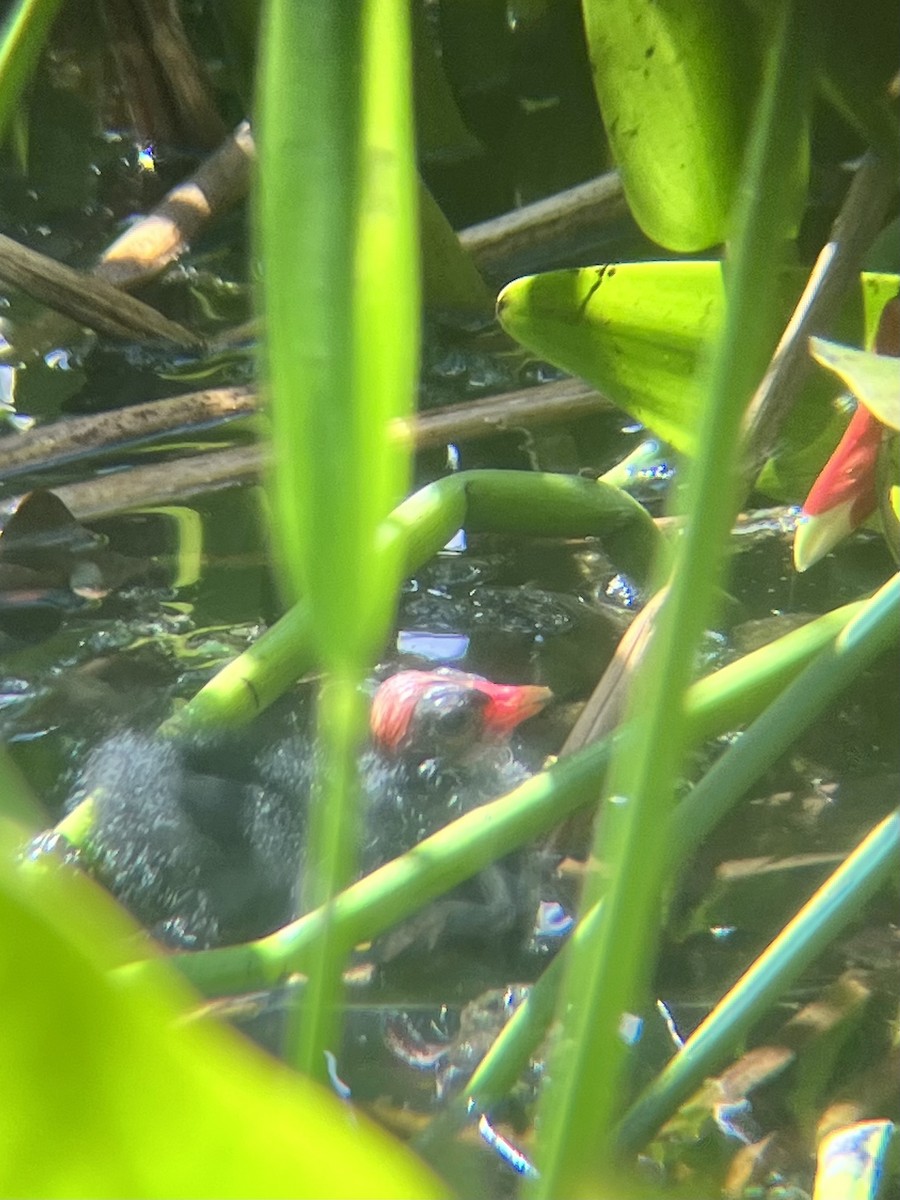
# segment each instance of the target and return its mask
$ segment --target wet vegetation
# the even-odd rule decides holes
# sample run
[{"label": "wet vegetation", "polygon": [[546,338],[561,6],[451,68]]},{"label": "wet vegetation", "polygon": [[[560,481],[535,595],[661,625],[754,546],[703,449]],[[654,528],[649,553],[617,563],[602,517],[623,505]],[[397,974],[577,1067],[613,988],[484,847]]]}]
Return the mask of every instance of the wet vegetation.
[{"label": "wet vegetation", "polygon": [[897,1187],[898,944],[896,918],[899,579],[897,94],[892,6],[567,0],[561,3],[365,0],[358,4],[21,0],[7,4],[0,56],[0,730],[0,908],[5,1034],[0,1057],[0,1189],[11,1195],[877,1197]]}]

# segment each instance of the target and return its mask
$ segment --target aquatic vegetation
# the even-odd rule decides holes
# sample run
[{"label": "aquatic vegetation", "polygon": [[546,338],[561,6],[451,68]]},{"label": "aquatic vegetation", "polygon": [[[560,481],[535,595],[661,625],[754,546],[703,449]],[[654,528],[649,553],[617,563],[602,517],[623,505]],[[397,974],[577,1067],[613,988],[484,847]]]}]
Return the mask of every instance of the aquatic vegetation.
[{"label": "aquatic vegetation", "polygon": [[[11,1007],[0,1076],[19,1110],[0,1124],[0,1177],[19,1194],[444,1195],[485,1180],[458,1133],[469,1129],[538,1196],[701,1193],[809,1183],[808,1161],[819,1146],[821,1187],[862,1163],[873,1195],[894,1113],[877,1069],[889,1056],[894,945],[880,958],[860,937],[889,925],[880,906],[900,837],[890,786],[852,815],[818,764],[851,726],[874,779],[892,778],[890,658],[900,636],[898,578],[875,540],[826,596],[823,573],[780,579],[788,604],[766,597],[759,615],[809,617],[749,651],[721,632],[733,579],[755,571],[738,529],[758,523],[782,556],[797,513],[757,514],[772,499],[798,505],[852,417],[814,351],[893,430],[890,365],[866,351],[900,284],[895,261],[862,261],[895,202],[896,111],[877,41],[882,12],[824,14],[806,1],[697,16],[697,5],[586,0],[579,6],[407,5],[398,0],[347,6],[275,0],[259,6],[158,6],[182,52],[177,70],[152,56],[144,28],[128,139],[109,133],[115,89],[96,101],[107,154],[82,173],[82,215],[108,229],[108,178],[136,194],[167,167],[161,145],[219,148],[190,178],[156,187],[157,212],[111,239],[89,270],[64,269],[11,235],[30,228],[27,188],[0,252],[0,280],[13,282],[0,368],[31,387],[57,369],[73,393],[40,401],[12,382],[3,395],[12,480],[86,462],[92,476],[20,499],[0,538],[0,625],[49,618],[3,661],[9,739],[0,898]],[[479,621],[504,677],[547,699],[539,651],[577,610],[598,625],[606,604],[628,628],[578,721],[562,719],[526,766],[504,741],[510,722],[489,721],[492,777],[474,805],[459,800],[497,690],[476,683],[449,704],[454,759],[417,747],[382,810],[365,780],[367,736],[401,747],[413,726],[382,709],[398,667],[435,679],[427,636],[467,669]],[[501,421],[514,437],[473,456],[464,437],[442,440],[447,460],[414,458],[422,292],[430,322],[457,322],[425,369],[463,377],[468,399],[493,378],[554,388],[559,369],[579,373],[602,394],[589,424],[524,425],[512,405]],[[20,0],[0,52],[0,126],[14,129],[19,165],[41,178],[41,137],[24,138],[30,94],[38,133],[44,69],[81,114],[94,74],[64,67],[92,41],[123,53],[111,6],[106,36],[51,29],[54,4]],[[452,163],[478,163],[482,186],[528,196],[528,172],[506,179],[523,113],[549,125],[546,179],[580,182],[606,136],[620,174],[604,187],[611,225],[585,223],[584,196],[505,218],[487,249],[479,225],[458,239],[442,212],[471,203],[446,182]],[[434,1083],[409,1149],[360,1114],[398,1128],[406,1105],[378,1104],[343,1047],[392,1048],[382,1029],[357,1033],[356,1011],[397,986],[409,961],[421,1001],[430,983],[469,1003],[459,1032],[432,1017],[430,1037],[392,1036],[404,1066]],[[121,429],[63,422],[52,446],[20,427],[57,415],[97,363],[86,341],[154,389],[140,410],[158,436],[166,393],[233,365],[240,384],[192,397],[193,425],[138,447],[130,470],[97,470],[115,446],[140,442],[138,406]],[[528,978],[493,979],[483,1005],[466,990],[474,958],[447,985],[437,972],[445,929],[478,924],[471,895],[493,901],[507,865],[541,877]],[[175,499],[260,478],[268,485],[231,530],[220,592],[202,594],[213,557]],[[95,663],[143,644],[169,669],[139,718]],[[164,522],[177,549],[121,555],[92,524],[126,508]],[[528,567],[484,590],[489,556],[442,550],[459,534],[534,540]],[[469,605],[384,652],[408,577],[417,599]],[[562,539],[578,581],[565,606],[539,605],[534,559]],[[219,614],[252,550],[279,581],[236,625]],[[217,1019],[241,1008],[284,1019],[278,1067]],[[836,163],[859,158],[851,188],[810,200],[813,127]],[[28,773],[45,796],[83,772],[76,804],[36,842]],[[874,499],[892,533],[897,438],[877,430]],[[517,74],[505,37],[536,43],[548,76],[523,79],[509,108],[496,79]],[[202,244],[206,221],[249,192],[251,254],[240,233]],[[165,954],[72,864],[78,848],[100,877],[176,952]],[[194,457],[201,425],[229,420],[267,445],[218,445]],[[32,745],[52,733],[69,757],[49,786]],[[126,620],[164,564],[168,592],[137,629]],[[79,742],[64,721],[96,704],[109,727]],[[695,971],[703,1004],[690,1018],[666,1000]],[[78,666],[78,701],[55,720],[55,681]],[[525,630],[525,669],[502,664],[514,617]],[[498,328],[476,330],[496,289],[500,326],[547,362],[537,363]],[[121,623],[84,632],[82,606],[102,603]],[[629,457],[636,421],[668,445]],[[403,806],[412,793],[442,797],[441,815]],[[267,918],[243,927],[244,903],[261,897]],[[293,720],[309,704],[301,771]],[[254,126],[223,134],[254,96]],[[489,930],[500,944],[505,911],[487,904]],[[181,784],[200,779],[187,827]],[[245,384],[254,346],[262,378],[258,394]],[[776,1007],[806,980],[791,1021]],[[141,284],[143,297],[116,305],[116,287]],[[576,685],[543,715],[587,698]],[[615,405],[613,447],[597,414]],[[829,954],[828,984],[804,974]],[[759,1097],[778,1080],[777,1116]],[[69,257],[92,260],[92,232]],[[689,251],[707,260],[651,261]],[[539,617],[515,610],[527,592]]]}]

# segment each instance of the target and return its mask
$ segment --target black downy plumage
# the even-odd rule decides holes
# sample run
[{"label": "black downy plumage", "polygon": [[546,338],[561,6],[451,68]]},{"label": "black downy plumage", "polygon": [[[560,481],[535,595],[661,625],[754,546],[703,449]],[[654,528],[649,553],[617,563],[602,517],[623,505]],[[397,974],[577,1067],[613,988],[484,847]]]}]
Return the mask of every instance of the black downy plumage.
[{"label": "black downy plumage", "polygon": [[[95,818],[84,856],[92,872],[163,942],[185,950],[227,944],[268,933],[296,915],[295,885],[303,865],[307,801],[315,768],[315,753],[308,735],[295,731],[257,752],[233,738],[185,746],[146,733],[120,732],[101,743],[88,757],[68,807],[91,795]],[[360,869],[365,873],[403,852],[465,812],[507,792],[530,774],[508,744],[512,729],[547,703],[549,689],[493,684],[474,675],[441,670],[401,672],[382,683],[374,697],[370,721],[371,743],[360,760],[364,829]],[[454,894],[430,908],[426,921],[394,932],[383,953],[391,958],[412,942],[435,941],[439,934],[474,930],[473,897]],[[473,886],[487,925],[495,934],[511,922],[509,890],[496,867],[482,873]]]}]

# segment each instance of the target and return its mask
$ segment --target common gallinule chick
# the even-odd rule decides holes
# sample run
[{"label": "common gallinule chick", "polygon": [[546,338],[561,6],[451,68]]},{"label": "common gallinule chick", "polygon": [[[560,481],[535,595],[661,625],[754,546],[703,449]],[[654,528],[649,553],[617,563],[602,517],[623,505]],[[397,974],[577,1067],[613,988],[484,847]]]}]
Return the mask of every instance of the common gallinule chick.
[{"label": "common gallinule chick", "polygon": [[[93,873],[161,940],[182,950],[221,945],[268,933],[294,916],[294,887],[303,859],[307,801],[317,753],[308,735],[293,733],[258,753],[244,747],[243,757],[221,743],[185,746],[143,733],[122,732],[104,741],[88,756],[69,806],[90,795],[94,798],[94,824],[84,855]],[[364,830],[360,859],[363,873],[381,865],[468,810],[506,793],[531,773],[514,755],[509,736],[519,723],[538,712],[551,696],[547,688],[494,684],[478,676],[440,669],[401,672],[383,682],[375,693],[370,716],[371,743],[360,759]],[[486,873],[480,888],[495,907],[503,902],[498,882]],[[470,901],[448,900],[441,919],[445,925]],[[418,939],[409,935],[398,946]]]}]

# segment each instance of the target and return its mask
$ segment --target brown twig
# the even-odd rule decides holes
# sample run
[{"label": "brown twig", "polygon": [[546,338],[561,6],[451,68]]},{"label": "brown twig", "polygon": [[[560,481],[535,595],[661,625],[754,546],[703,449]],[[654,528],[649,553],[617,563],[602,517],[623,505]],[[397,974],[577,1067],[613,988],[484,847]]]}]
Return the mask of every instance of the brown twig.
[{"label": "brown twig", "polygon": [[9,435],[0,440],[0,478],[7,480],[19,474],[56,467],[77,458],[93,456],[114,449],[120,449],[188,427],[202,427],[257,411],[260,405],[255,390],[248,387],[230,387],[197,392],[178,397],[129,406],[123,409],[87,416],[63,419],[18,435]]},{"label": "brown twig", "polygon": [[197,58],[185,33],[178,6],[171,0],[104,0],[98,7],[106,28],[107,44],[117,68],[120,90],[137,138],[144,142],[186,143],[203,147],[213,146],[221,139],[225,131],[202,65]]},{"label": "brown twig", "polygon": [[[23,473],[49,469],[72,460],[119,449],[189,427],[201,427],[259,411],[261,398],[253,387],[227,387],[196,392],[89,416],[69,418],[17,435],[10,434],[0,440],[0,479],[6,480]],[[511,430],[575,418],[612,408],[611,402],[579,380],[566,380],[441,408],[412,419],[410,436],[416,449],[435,448],[454,440],[475,440]]]},{"label": "brown twig", "polygon": [[92,278],[24,246],[0,234],[0,279],[20,289],[50,308],[71,318],[79,324],[113,337],[162,341],[182,348],[199,349],[203,346],[202,339],[181,325],[168,319],[151,307],[97,278]]},{"label": "brown twig", "polygon": [[612,402],[581,380],[567,379],[544,385],[444,407],[420,415],[413,421],[412,434],[416,449],[439,447],[451,441],[474,440],[525,427],[532,427],[552,422],[578,418],[593,413],[612,410]]},{"label": "brown twig", "polygon": [[258,480],[268,460],[267,450],[260,446],[252,445],[176,459],[167,463],[131,468],[125,471],[100,475],[94,478],[52,489],[79,520],[99,519],[132,508],[158,504],[169,504],[199,495]]},{"label": "brown twig", "polygon": [[[194,174],[171,190],[151,212],[133,224],[107,248],[87,274],[114,288],[130,290],[155,278],[185,252],[205,227],[247,194],[255,152],[249,124],[243,121],[214,153],[201,164]],[[14,350],[21,356],[31,352],[42,352],[71,338],[80,326],[80,320],[69,321],[57,311],[48,311],[16,331]]]},{"label": "brown twig", "polygon": [[464,229],[459,236],[463,248],[467,250],[480,270],[492,276],[502,275],[506,264],[526,260],[539,246],[542,262],[548,255],[548,246],[570,247],[578,239],[594,233],[602,227],[626,215],[629,211],[618,172],[612,172],[504,215]]}]

